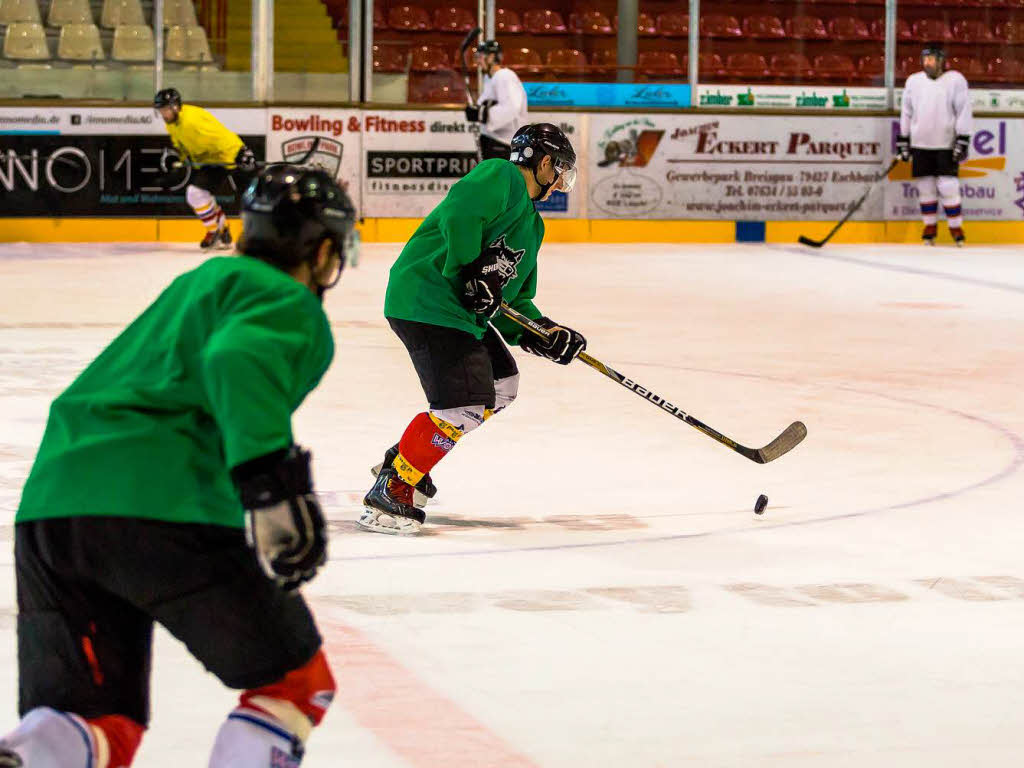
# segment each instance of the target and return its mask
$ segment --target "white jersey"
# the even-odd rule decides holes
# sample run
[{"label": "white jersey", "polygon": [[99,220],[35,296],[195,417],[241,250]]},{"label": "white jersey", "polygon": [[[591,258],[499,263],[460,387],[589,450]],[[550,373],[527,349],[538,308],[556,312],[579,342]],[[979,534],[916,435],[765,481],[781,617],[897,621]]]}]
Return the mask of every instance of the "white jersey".
[{"label": "white jersey", "polygon": [[970,135],[972,131],[972,110],[967,81],[960,72],[949,70],[933,80],[923,71],[912,74],[907,80],[903,93],[900,126],[901,135],[910,135],[911,147],[925,149],[952,149],[956,135]]},{"label": "white jersey", "polygon": [[527,104],[527,96],[522,84],[515,72],[511,68],[501,67],[493,77],[485,75],[479,103],[491,102],[486,123],[482,127],[482,134],[509,145],[513,136],[520,127],[528,123]]}]

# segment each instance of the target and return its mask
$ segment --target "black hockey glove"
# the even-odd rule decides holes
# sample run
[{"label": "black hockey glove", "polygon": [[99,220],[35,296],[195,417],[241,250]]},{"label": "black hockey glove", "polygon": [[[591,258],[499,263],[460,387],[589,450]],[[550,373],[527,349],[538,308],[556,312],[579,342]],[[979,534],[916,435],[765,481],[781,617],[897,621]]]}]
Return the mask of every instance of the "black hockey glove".
[{"label": "black hockey glove", "polygon": [[488,115],[489,108],[492,102],[487,101],[477,104],[468,104],[465,108],[465,114],[467,121],[471,122],[486,123]]},{"label": "black hockey glove", "polygon": [[290,449],[278,451],[242,464],[232,470],[232,477],[238,487],[243,507],[246,511],[246,535],[249,546],[253,549],[264,572],[282,588],[291,590],[314,577],[319,567],[326,562],[327,539],[326,526],[319,502],[313,488],[310,466],[311,454],[294,445]]},{"label": "black hockey glove", "polygon": [[952,152],[952,157],[953,161],[959,163],[966,159],[968,155],[969,147],[970,137],[966,135],[957,135]]},{"label": "black hockey glove", "polygon": [[585,349],[587,344],[586,339],[577,331],[557,324],[548,318],[542,317],[536,321],[548,330],[550,334],[546,339],[526,330],[520,340],[520,348],[528,352],[553,361],[561,365],[567,365]]},{"label": "black hockey glove", "polygon": [[476,260],[463,268],[461,275],[463,282],[462,303],[471,312],[489,318],[495,314],[502,300],[502,280],[496,252],[488,248]]},{"label": "black hockey glove", "polygon": [[238,152],[235,159],[235,164],[240,171],[252,172],[256,170],[257,161],[253,152],[247,147],[243,146]]},{"label": "black hockey glove", "polygon": [[909,161],[911,156],[910,149],[910,139],[909,135],[899,135],[896,140],[896,150],[900,160],[905,162]]}]

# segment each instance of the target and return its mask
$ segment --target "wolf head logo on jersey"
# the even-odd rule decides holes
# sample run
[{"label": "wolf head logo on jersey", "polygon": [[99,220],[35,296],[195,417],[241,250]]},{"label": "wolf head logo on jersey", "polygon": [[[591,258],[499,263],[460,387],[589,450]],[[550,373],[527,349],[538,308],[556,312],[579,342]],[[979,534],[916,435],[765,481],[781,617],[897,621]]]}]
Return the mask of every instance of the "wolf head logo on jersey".
[{"label": "wolf head logo on jersey", "polygon": [[518,276],[517,267],[525,253],[525,249],[516,250],[511,248],[506,244],[505,236],[503,233],[488,246],[484,253],[489,256],[494,254],[501,277],[502,287]]}]

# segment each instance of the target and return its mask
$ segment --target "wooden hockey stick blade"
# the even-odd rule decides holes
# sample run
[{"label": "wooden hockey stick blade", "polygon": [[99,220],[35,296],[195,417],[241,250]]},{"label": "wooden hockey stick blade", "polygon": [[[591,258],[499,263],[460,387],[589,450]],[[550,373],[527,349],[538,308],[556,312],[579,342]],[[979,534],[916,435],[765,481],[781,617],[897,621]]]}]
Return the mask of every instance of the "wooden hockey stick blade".
[{"label": "wooden hockey stick blade", "polygon": [[798,239],[798,243],[816,248],[821,248],[824,244],[824,240],[820,241],[816,241],[809,238],[805,236],[801,235]]},{"label": "wooden hockey stick blade", "polygon": [[793,423],[771,442],[762,448],[751,451],[752,455],[747,457],[757,462],[764,464],[779,458],[795,448],[807,435],[806,425],[798,421]]}]

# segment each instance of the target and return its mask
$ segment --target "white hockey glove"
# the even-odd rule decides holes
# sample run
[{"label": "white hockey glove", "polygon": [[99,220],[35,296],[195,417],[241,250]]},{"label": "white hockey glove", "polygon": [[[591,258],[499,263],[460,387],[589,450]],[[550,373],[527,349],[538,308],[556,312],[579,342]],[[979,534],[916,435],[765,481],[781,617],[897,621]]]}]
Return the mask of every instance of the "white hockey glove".
[{"label": "white hockey glove", "polygon": [[294,445],[285,451],[278,451],[245,463],[232,470],[232,476],[238,488],[243,506],[246,511],[246,537],[263,571],[281,587],[289,591],[315,577],[317,571],[327,560],[326,525],[319,502],[313,488],[310,466],[311,454]]}]

